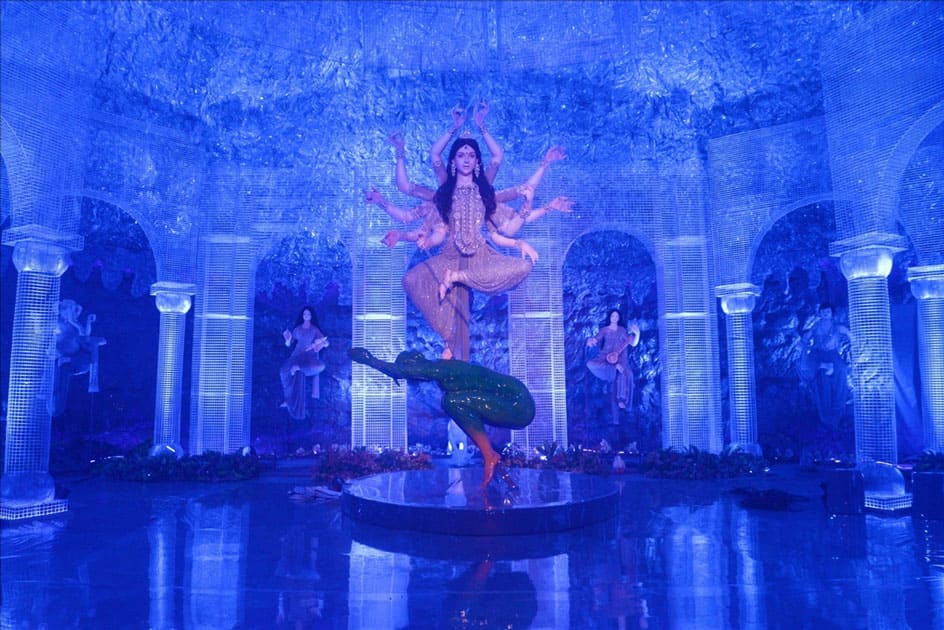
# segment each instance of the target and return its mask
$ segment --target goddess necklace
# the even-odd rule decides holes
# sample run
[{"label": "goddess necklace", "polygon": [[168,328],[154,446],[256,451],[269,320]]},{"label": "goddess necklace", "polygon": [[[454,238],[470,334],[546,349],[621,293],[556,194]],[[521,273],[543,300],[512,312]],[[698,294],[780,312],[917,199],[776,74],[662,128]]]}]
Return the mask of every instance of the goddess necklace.
[{"label": "goddess necklace", "polygon": [[480,211],[482,204],[481,198],[477,187],[472,186],[456,187],[454,192],[451,219],[456,247],[462,254],[473,255],[485,241],[481,233],[481,229],[484,213]]}]

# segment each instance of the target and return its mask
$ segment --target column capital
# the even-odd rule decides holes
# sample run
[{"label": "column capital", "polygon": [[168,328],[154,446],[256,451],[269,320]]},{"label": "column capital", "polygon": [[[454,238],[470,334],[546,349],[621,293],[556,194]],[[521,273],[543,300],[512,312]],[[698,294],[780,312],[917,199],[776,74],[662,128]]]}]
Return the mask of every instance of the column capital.
[{"label": "column capital", "polygon": [[29,272],[53,275],[59,278],[69,267],[69,250],[51,242],[36,240],[21,240],[14,244],[13,261],[18,272]]},{"label": "column capital", "polygon": [[933,265],[929,266],[917,266],[909,268],[907,274],[908,280],[910,281],[912,294],[919,300],[930,299],[939,299],[944,298],[944,265]]},{"label": "column capital", "polygon": [[722,309],[726,315],[749,313],[753,311],[756,303],[756,299],[760,294],[760,287],[751,283],[739,283],[735,284],[720,285],[715,288],[716,295],[721,301]]},{"label": "column capital", "polygon": [[192,305],[192,297],[196,291],[196,285],[194,284],[171,282],[164,281],[155,283],[151,287],[150,294],[155,297],[155,302],[159,311],[163,313],[187,313],[190,309]]},{"label": "column capital", "polygon": [[830,256],[840,258],[840,268],[848,281],[864,278],[887,278],[892,268],[894,254],[907,250],[907,242],[905,238],[898,234],[879,232],[869,232],[831,243],[829,247]]},{"label": "column capital", "polygon": [[887,278],[893,266],[895,252],[902,250],[881,246],[869,246],[843,252],[839,257],[841,270],[847,281],[851,281],[864,278]]},{"label": "column capital", "polygon": [[64,233],[39,224],[30,224],[4,230],[2,237],[2,244],[14,247],[13,261],[18,271],[50,274],[59,277],[68,269],[68,252],[82,250],[84,238],[77,234]]}]

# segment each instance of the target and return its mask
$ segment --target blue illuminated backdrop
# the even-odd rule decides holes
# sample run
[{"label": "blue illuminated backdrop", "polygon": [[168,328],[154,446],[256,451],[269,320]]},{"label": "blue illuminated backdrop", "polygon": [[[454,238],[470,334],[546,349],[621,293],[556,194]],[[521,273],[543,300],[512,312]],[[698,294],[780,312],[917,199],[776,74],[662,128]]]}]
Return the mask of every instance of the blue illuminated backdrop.
[{"label": "blue illuminated backdrop", "polygon": [[[248,447],[279,411],[267,384],[276,382],[268,325],[308,300],[324,299],[326,283],[311,277],[311,257],[337,258],[338,306],[326,306],[337,341],[325,375],[335,383],[324,438],[356,445],[407,446],[411,392],[356,366],[343,365],[344,344],[363,345],[384,359],[409,346],[437,353],[410,320],[399,280],[413,252],[380,244],[390,220],[362,197],[371,184],[405,205],[394,189],[390,129],[403,130],[412,177],[429,184],[428,145],[444,130],[450,106],[490,100],[489,128],[506,149],[498,187],[522,182],[551,144],[565,144],[568,158],[552,167],[537,193],[539,201],[566,194],[576,203],[573,215],[553,214],[521,232],[542,254],[531,278],[503,302],[476,306],[482,331],[507,331],[507,356],[479,355],[528,382],[539,408],[533,427],[510,438],[527,450],[547,440],[570,442],[566,348],[572,331],[596,324],[597,309],[620,295],[592,295],[600,303],[579,308],[587,321],[563,323],[574,296],[591,296],[583,279],[565,276],[576,242],[618,233],[635,239],[648,256],[656,295],[647,297],[651,364],[641,388],[659,395],[659,446],[719,451],[728,442],[753,450],[761,444],[756,354],[767,352],[754,333],[766,282],[755,277],[758,248],[777,221],[810,207],[828,209],[836,227],[826,254],[846,278],[854,451],[858,460],[899,458],[888,278],[910,280],[917,311],[917,344],[924,446],[940,448],[944,437],[941,319],[944,308],[944,227],[938,154],[944,113],[944,32],[938,3],[824,2],[795,3],[237,2],[227,2],[19,2],[3,4],[2,124],[4,259],[4,308],[5,506],[27,516],[48,508],[52,485],[48,475],[51,417],[42,401],[49,396],[55,307],[61,298],[90,301],[61,291],[61,276],[78,272],[95,245],[81,209],[106,203],[113,250],[134,231],[136,248],[104,259],[102,273],[120,257],[134,296],[155,296],[155,383],[153,436],[156,442],[195,453]],[[103,349],[103,360],[127,366],[131,356]],[[600,252],[601,265],[620,264],[614,253]],[[914,262],[902,271],[902,254],[913,246]],[[83,303],[89,313],[109,304]]]}]

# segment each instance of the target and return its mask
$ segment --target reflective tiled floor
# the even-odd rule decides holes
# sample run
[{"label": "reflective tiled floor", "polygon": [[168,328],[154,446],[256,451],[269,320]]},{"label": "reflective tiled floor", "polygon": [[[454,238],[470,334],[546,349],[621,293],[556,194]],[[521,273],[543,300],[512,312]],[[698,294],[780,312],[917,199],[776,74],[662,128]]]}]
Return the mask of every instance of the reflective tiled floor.
[{"label": "reflective tiled floor", "polygon": [[[944,628],[944,523],[901,517],[829,517],[821,502],[820,475],[782,467],[763,479],[737,479],[718,483],[651,480],[635,475],[622,476],[619,518],[581,531],[493,540],[410,533],[352,524],[341,514],[339,502],[303,503],[288,498],[293,486],[308,485],[303,462],[292,462],[254,482],[213,485],[144,485],[89,478],[56,480],[69,490],[70,510],[67,516],[2,525],[2,624],[4,628],[444,628],[456,627],[617,628]],[[778,495],[777,510],[754,507],[758,490],[778,489],[796,496]]]}]

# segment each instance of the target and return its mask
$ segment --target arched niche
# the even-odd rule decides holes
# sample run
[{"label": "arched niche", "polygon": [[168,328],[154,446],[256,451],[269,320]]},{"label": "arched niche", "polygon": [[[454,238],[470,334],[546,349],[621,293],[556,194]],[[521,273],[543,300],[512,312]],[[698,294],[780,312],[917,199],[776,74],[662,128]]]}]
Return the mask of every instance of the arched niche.
[{"label": "arched niche", "polygon": [[[651,450],[661,448],[661,385],[658,340],[658,274],[652,255],[639,238],[621,231],[611,229],[586,233],[572,243],[565,257],[562,270],[563,316],[566,360],[568,435],[571,443],[596,447],[604,437],[614,448],[635,441],[640,449]],[[641,340],[638,346],[630,351],[630,363],[634,371],[634,399],[628,409],[619,411],[619,426],[611,426],[613,416],[609,398],[611,385],[598,380],[587,369],[585,364],[597,350],[586,349],[586,339],[595,334],[604,323],[607,311],[618,307],[626,321],[637,321],[641,330]]]},{"label": "arched niche", "polygon": [[[255,284],[252,364],[252,442],[257,451],[273,453],[292,452],[301,447],[309,451],[314,444],[349,444],[351,413],[351,362],[346,353],[351,346],[352,324],[352,263],[349,251],[345,244],[330,240],[324,236],[301,232],[284,238],[268,251],[256,267]],[[320,352],[326,367],[319,380],[319,398],[306,400],[306,416],[303,420],[292,419],[281,405],[283,398],[279,376],[279,368],[291,353],[284,343],[282,332],[293,328],[304,306],[313,307],[320,328],[329,339],[330,346]]]},{"label": "arched niche", "polygon": [[[797,457],[806,449],[813,457],[854,453],[854,440],[851,404],[845,404],[842,417],[833,427],[820,423],[811,388],[801,381],[798,370],[804,351],[802,345],[803,332],[815,321],[819,305],[831,304],[837,322],[848,326],[848,296],[845,278],[839,268],[839,261],[829,255],[829,244],[837,239],[833,202],[824,200],[795,208],[785,213],[765,232],[755,248],[751,264],[751,280],[761,291],[753,311],[758,430],[759,440],[766,454],[773,458],[789,459]],[[844,338],[839,353],[848,360],[849,344]],[[722,347],[722,361],[726,360],[726,352]],[[722,334],[721,344],[727,343]]]},{"label": "arched niche", "polygon": [[897,198],[896,215],[906,234],[915,245],[917,258],[915,265],[935,265],[944,264],[944,122],[930,131],[917,147],[902,172]]},{"label": "arched niche", "polygon": [[99,393],[87,392],[87,377],[77,377],[72,381],[64,414],[53,419],[54,436],[52,458],[56,457],[56,431],[60,432],[60,445],[85,435],[102,442],[122,441],[117,446],[127,449],[147,439],[153,432],[154,401],[160,316],[148,291],[156,278],[156,264],[150,241],[135,218],[122,208],[102,200],[83,197],[78,200],[80,207],[79,233],[84,239],[84,249],[70,253],[70,267],[61,278],[60,299],[72,299],[82,307],[81,322],[90,314],[96,315],[91,334],[105,339],[107,344],[100,348]]}]

